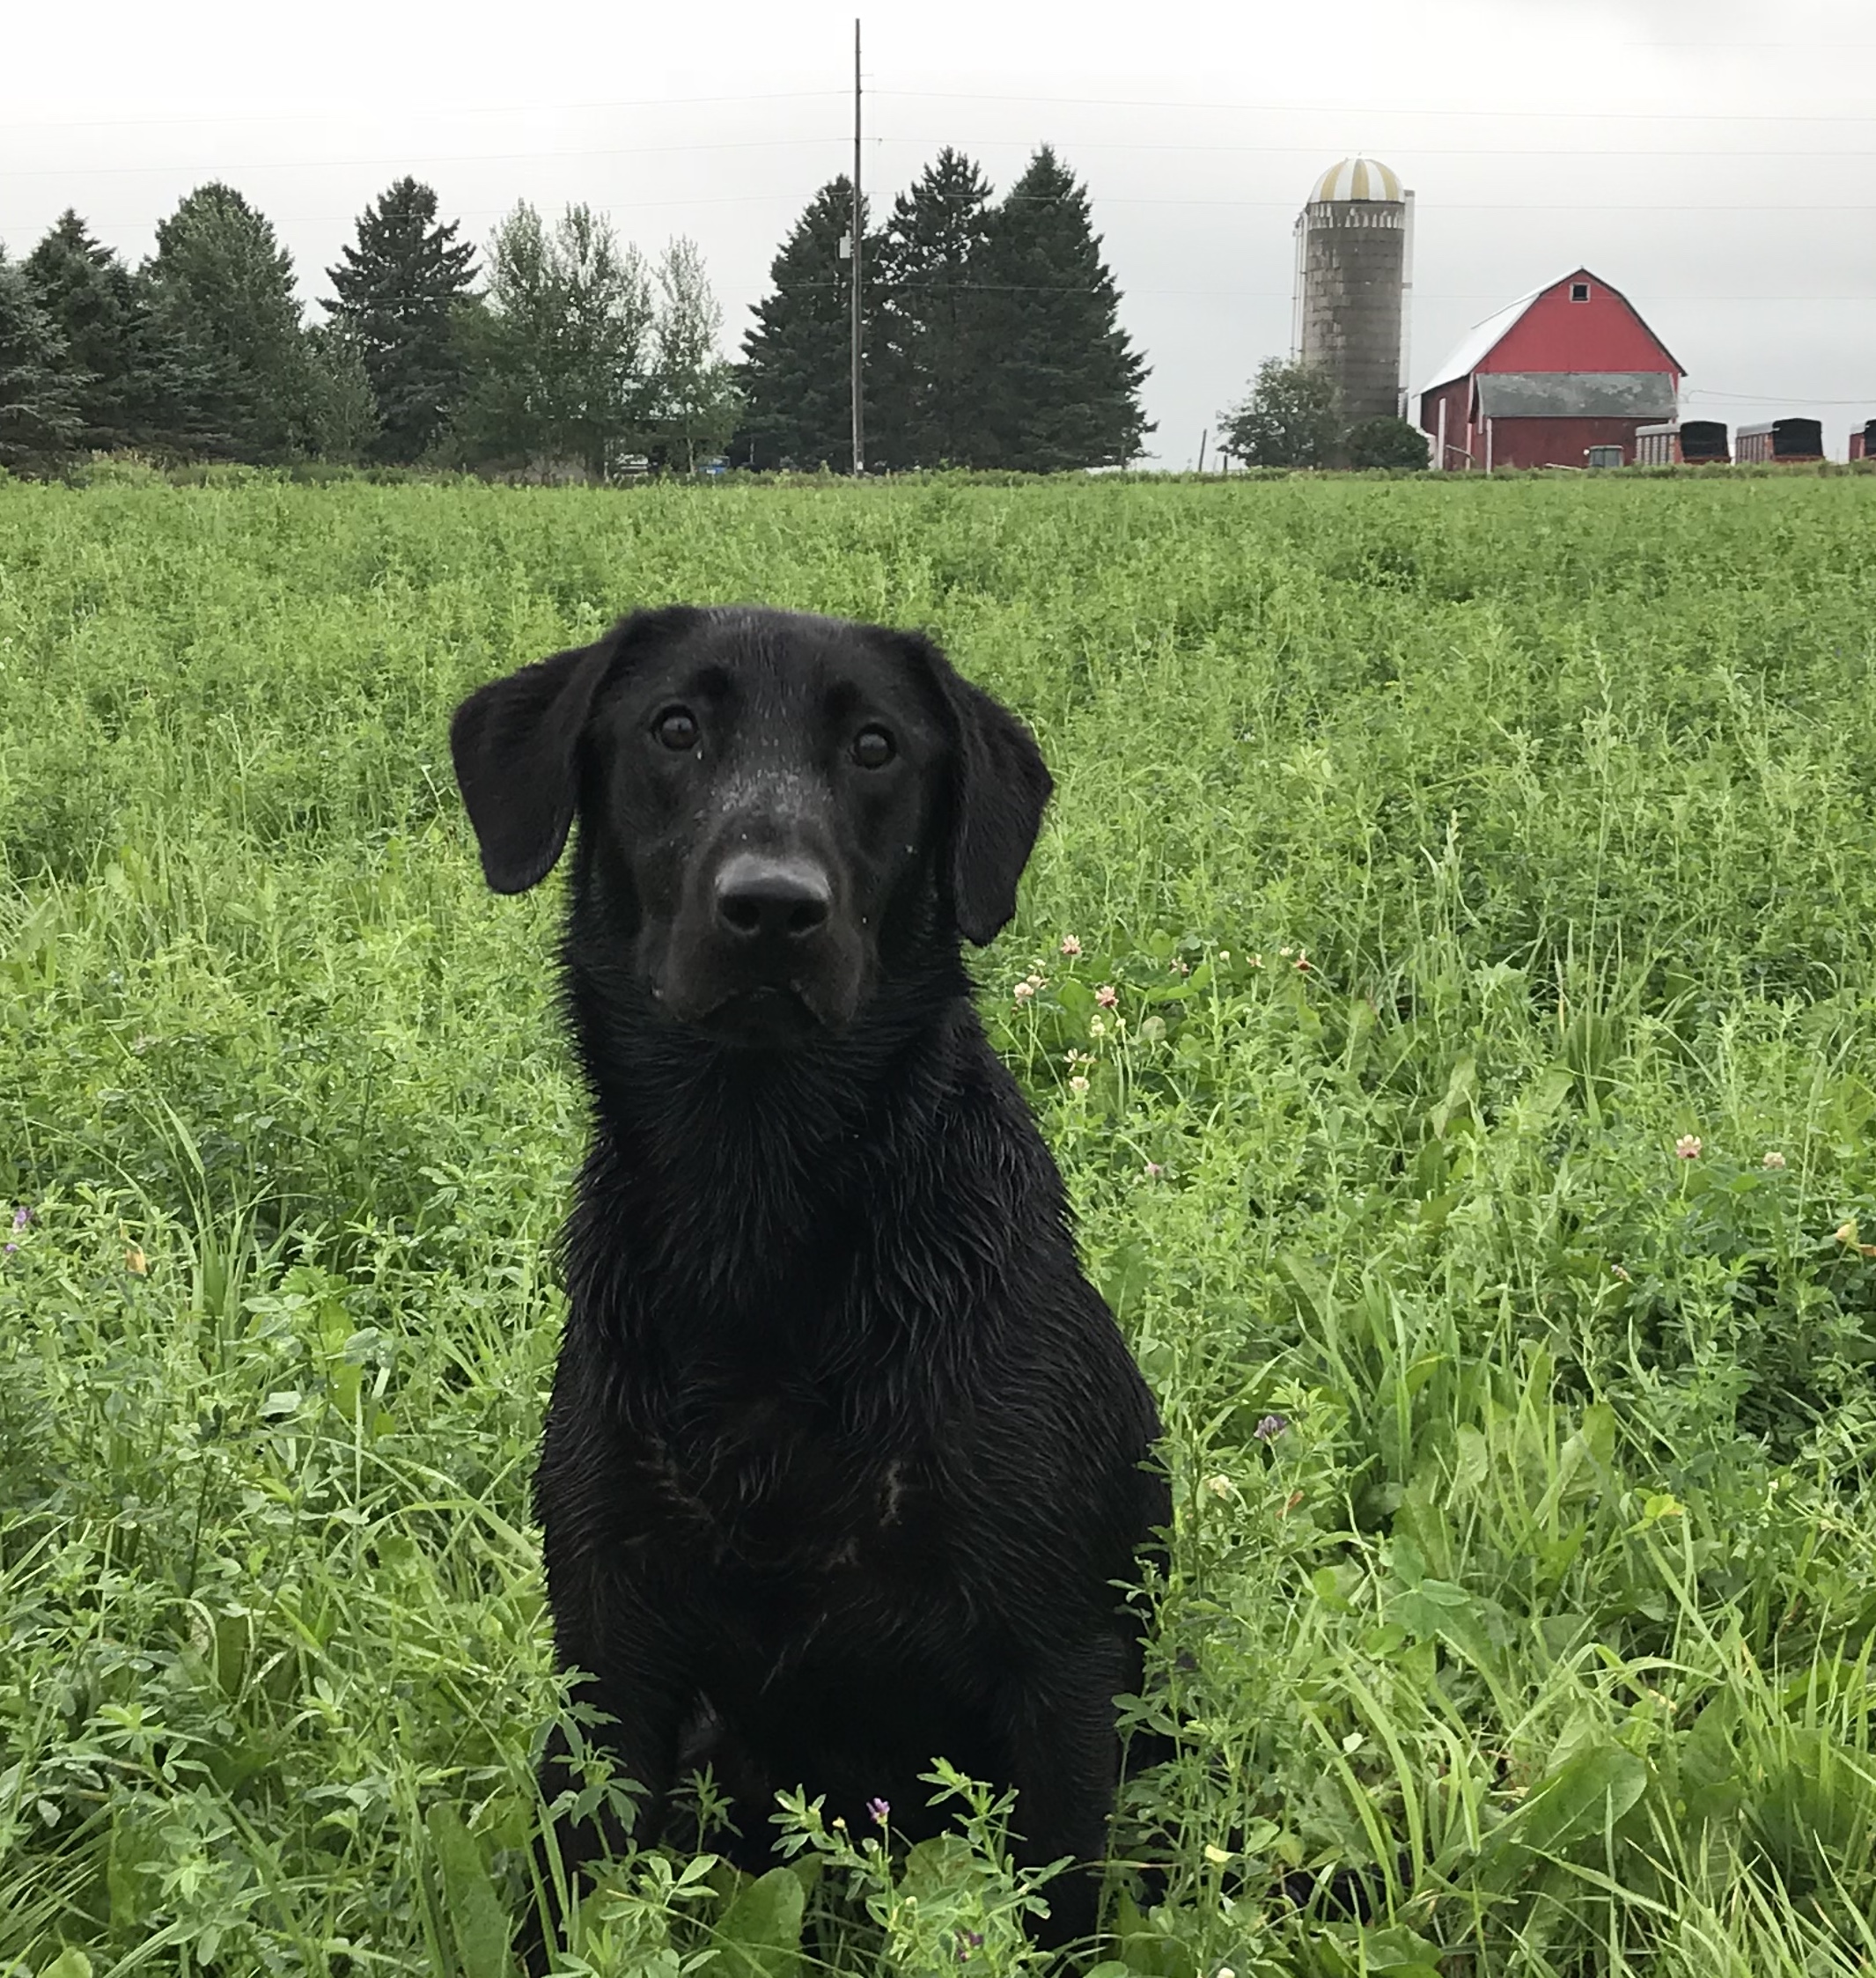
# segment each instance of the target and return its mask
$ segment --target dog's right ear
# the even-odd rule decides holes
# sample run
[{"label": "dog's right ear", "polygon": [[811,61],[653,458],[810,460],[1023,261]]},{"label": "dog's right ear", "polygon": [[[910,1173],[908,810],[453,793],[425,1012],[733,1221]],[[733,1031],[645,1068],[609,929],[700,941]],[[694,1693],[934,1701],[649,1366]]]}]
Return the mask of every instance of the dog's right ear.
[{"label": "dog's right ear", "polygon": [[479,688],[457,707],[451,723],[451,749],[456,777],[478,841],[486,882],[497,893],[514,893],[532,888],[551,871],[564,849],[578,798],[579,745],[600,688],[648,638],[678,630],[701,614],[682,607],[634,614],[592,645],[559,653]]}]

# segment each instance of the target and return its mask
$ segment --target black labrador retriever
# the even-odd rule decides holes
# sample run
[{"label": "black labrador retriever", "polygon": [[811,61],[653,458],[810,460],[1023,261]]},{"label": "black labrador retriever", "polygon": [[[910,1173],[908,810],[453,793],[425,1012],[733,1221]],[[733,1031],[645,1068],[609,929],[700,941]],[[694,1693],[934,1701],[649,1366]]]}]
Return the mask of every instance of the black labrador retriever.
[{"label": "black labrador retriever", "polygon": [[[596,1123],[564,1244],[570,1305],[536,1486],[556,1645],[626,1774],[642,1788],[641,1832],[656,1833],[680,1765],[711,1757],[725,1777],[808,1790],[864,1834],[869,1801],[888,1800],[894,1830],[913,1839],[941,1824],[919,1779],[937,1754],[1015,1793],[1018,1859],[1100,1858],[1120,1762],[1115,1698],[1140,1683],[1139,1622],[1122,1591],[1169,1515],[1153,1402],[1106,1305],[1078,1268],[1061,1179],[1018,1087],[982,1033],[959,941],[987,944],[1009,920],[1052,783],[1029,732],[919,635],[770,610],[674,607],[631,614],[604,637],[482,688],[454,715],[452,759],[492,888],[529,889],[552,869],[578,818],[563,961],[566,998]],[[1099,1879],[1087,1870],[1054,1883],[1046,1939],[1062,1943],[1093,1930]],[[559,1835],[575,1865],[617,1840],[592,1821]],[[568,1779],[565,1751],[549,1752],[542,1781],[551,1800]]]}]

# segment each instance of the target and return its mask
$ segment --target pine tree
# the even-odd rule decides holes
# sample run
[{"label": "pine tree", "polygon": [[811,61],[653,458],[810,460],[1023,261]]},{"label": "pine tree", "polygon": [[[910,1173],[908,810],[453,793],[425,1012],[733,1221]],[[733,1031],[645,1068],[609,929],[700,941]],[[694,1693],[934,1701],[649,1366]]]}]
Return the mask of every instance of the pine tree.
[{"label": "pine tree", "polygon": [[1138,454],[1147,426],[1138,394],[1148,368],[1116,321],[1120,295],[1092,230],[1087,194],[1045,144],[989,216],[983,244],[971,261],[972,283],[980,292],[980,373],[988,444],[975,464],[1038,472],[1122,465]]},{"label": "pine tree", "polygon": [[74,370],[64,340],[38,298],[21,265],[11,261],[0,250],[0,467],[34,469],[51,466],[77,445],[83,428],[76,398],[85,376]]},{"label": "pine tree", "polygon": [[946,146],[907,194],[899,195],[885,235],[882,275],[887,294],[883,345],[869,371],[868,451],[894,467],[979,464],[993,451],[985,422],[983,292],[974,283],[974,267],[987,239],[989,187],[974,161]]},{"label": "pine tree", "polygon": [[[771,264],[772,293],[754,307],[755,325],[745,335],[740,379],[745,402],[744,419],[731,447],[734,462],[764,467],[851,467],[851,258],[841,252],[853,224],[851,181],[842,176],[822,187],[801,215]],[[870,234],[862,242],[864,388],[870,403],[883,347],[882,242]]]},{"label": "pine tree", "polygon": [[141,449],[171,455],[216,451],[214,429],[203,412],[204,371],[150,289],[115,253],[97,241],[77,212],[67,209],[22,264],[28,280],[67,343],[74,367],[87,374],[75,396],[82,426],[78,443],[86,450]]},{"label": "pine tree", "polygon": [[295,291],[292,261],[268,220],[232,188],[211,182],[190,192],[157,228],[158,249],[146,268],[160,305],[183,335],[207,373],[209,411],[239,458],[271,461],[313,450],[318,395]]},{"label": "pine tree", "polygon": [[362,362],[375,399],[379,429],[371,450],[379,459],[414,464],[435,445],[463,391],[462,353],[452,328],[458,305],[472,290],[475,274],[474,245],[456,242],[459,223],[438,224],[437,194],[408,174],[393,184],[357,221],[357,243],[342,247],[341,263],[327,270],[337,294],[327,305]]}]

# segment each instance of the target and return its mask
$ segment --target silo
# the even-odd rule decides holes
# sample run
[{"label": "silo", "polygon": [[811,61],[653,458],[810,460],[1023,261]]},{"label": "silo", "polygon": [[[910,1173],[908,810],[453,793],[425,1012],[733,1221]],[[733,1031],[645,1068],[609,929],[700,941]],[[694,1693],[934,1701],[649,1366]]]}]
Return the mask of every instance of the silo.
[{"label": "silo", "polygon": [[1348,425],[1401,411],[1405,300],[1412,197],[1392,170],[1372,160],[1353,157],[1323,173],[1296,224],[1297,254],[1293,340],[1297,357],[1328,371],[1337,385],[1343,417]]}]

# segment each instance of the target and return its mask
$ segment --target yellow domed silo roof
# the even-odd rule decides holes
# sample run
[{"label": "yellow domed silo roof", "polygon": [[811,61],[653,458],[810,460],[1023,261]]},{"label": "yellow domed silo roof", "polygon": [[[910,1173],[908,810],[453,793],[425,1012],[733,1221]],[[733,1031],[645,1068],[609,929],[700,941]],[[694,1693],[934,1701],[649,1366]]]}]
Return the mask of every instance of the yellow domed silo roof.
[{"label": "yellow domed silo roof", "polygon": [[1401,202],[1404,197],[1399,176],[1390,168],[1375,160],[1357,157],[1343,159],[1321,174],[1311,195],[1311,202],[1362,201]]}]

